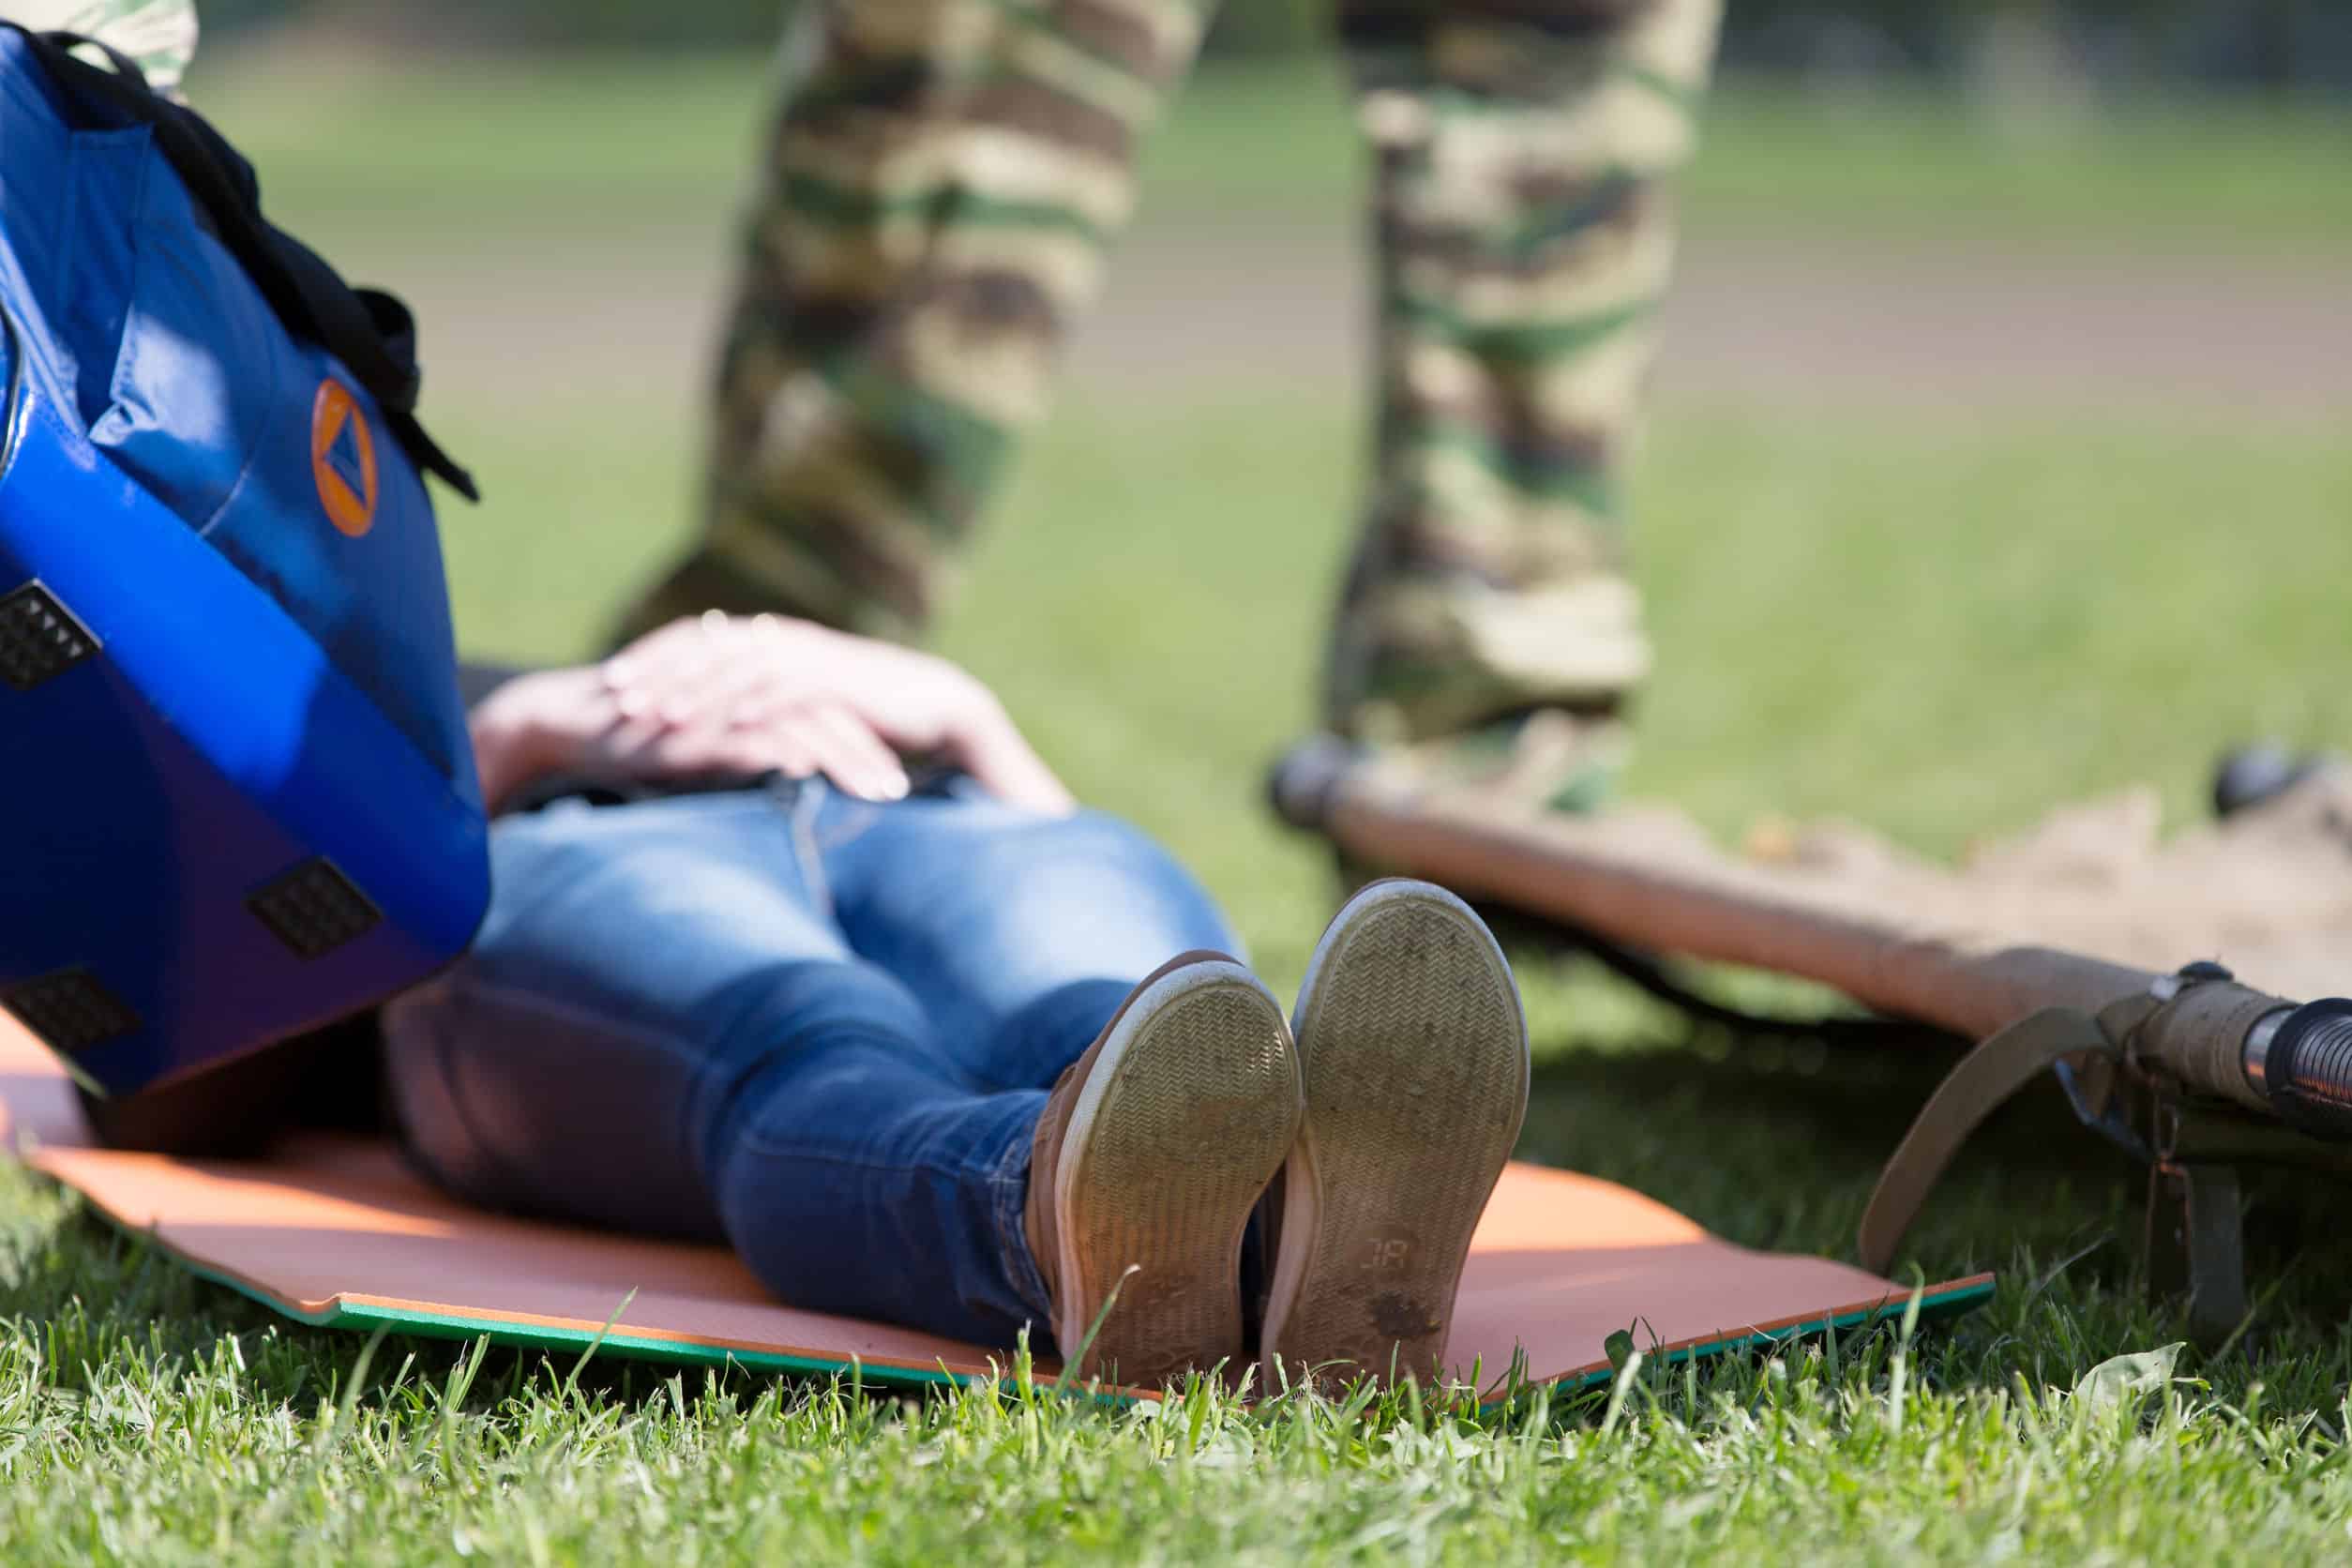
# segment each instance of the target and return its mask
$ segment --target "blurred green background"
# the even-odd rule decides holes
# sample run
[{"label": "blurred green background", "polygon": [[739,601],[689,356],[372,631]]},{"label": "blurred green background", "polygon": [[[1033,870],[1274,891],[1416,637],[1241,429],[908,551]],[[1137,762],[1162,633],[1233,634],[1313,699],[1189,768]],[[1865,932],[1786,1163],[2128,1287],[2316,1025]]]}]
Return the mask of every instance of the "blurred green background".
[{"label": "blurred green background", "polygon": [[[1638,564],[1664,662],[1646,704],[1636,788],[1682,799],[1726,833],[1766,812],[1852,814],[1942,851],[2065,798],[2148,777],[2191,813],[2216,747],[2254,732],[2314,745],[2352,740],[2337,588],[2351,563],[2352,110],[2322,86],[2270,94],[2209,82],[2000,95],[1920,67],[1828,74],[1740,63],[1734,51],[1685,190],[1686,240],[1636,500]],[[1312,50],[1204,64],[1148,150],[1139,217],[1112,259],[1108,295],[1078,341],[1063,397],[992,516],[944,642],[995,679],[1078,783],[1174,837],[1235,902],[1289,933],[1324,892],[1254,807],[1259,764],[1306,720],[1319,626],[1348,531],[1364,414],[1361,159],[1334,61]],[[677,545],[691,520],[703,383],[765,93],[767,29],[735,49],[462,48],[404,10],[400,42],[330,8],[279,25],[214,25],[190,90],[264,170],[270,209],[360,279],[392,283],[419,308],[434,427],[482,475],[490,501],[445,516],[463,634],[480,651],[544,657],[586,652],[626,584]],[[2035,8],[2032,14],[2164,31],[2205,13],[2179,6]],[[543,14],[517,6],[471,8],[477,35]],[[582,31],[652,7],[578,8]],[[1950,23],[2006,8],[1912,8]]]},{"label": "blurred green background", "polygon": [[[1685,185],[1685,246],[1636,497],[1637,565],[1662,663],[1642,705],[1634,792],[1674,799],[1731,837],[1767,815],[1849,816],[1941,853],[2083,795],[2152,780],[2179,822],[2198,815],[2215,752],[2248,736],[2352,746],[2343,583],[2352,580],[2352,111],[2342,94],[2189,82],[2129,91],[1988,90],[1914,68],[1822,74],[1734,63],[1710,104],[1704,148]],[[941,643],[988,678],[1077,789],[1163,834],[1232,907],[1272,979],[1294,978],[1331,895],[1321,859],[1260,808],[1262,764],[1309,722],[1319,641],[1351,519],[1365,421],[1363,163],[1335,61],[1311,50],[1205,63],[1147,149],[1139,216],[1114,253],[1102,309],[1081,328],[1061,400],[991,513]],[[269,208],[359,279],[392,283],[418,308],[432,426],[484,481],[485,505],[444,508],[461,637],[475,653],[544,659],[592,653],[619,603],[691,530],[706,376],[764,100],[770,41],[664,51],[462,47],[404,12],[399,38],[330,11],[279,25],[214,29],[190,91],[263,169]],[[1567,972],[1529,966],[1545,1048],[1681,1039],[1673,1020]],[[1693,1203],[1692,1176],[1559,1132],[1556,1155]],[[1755,1240],[1738,1214],[1700,1214]]]},{"label": "blurred green background", "polygon": [[[2055,66],[2106,80],[2170,79],[2282,87],[2344,81],[2352,72],[2352,20],[2329,0],[1738,0],[1726,19],[1725,59],[1733,68],[1953,75],[1998,68],[2000,61],[2038,53],[2037,69]],[[316,19],[473,43],[692,49],[761,44],[794,0],[675,0],[656,7],[638,0],[413,0],[395,10],[354,0],[206,0],[206,25],[228,31]],[[1206,48],[1212,57],[1273,56],[1312,51],[1328,36],[1330,0],[1212,0],[1214,15]]]}]

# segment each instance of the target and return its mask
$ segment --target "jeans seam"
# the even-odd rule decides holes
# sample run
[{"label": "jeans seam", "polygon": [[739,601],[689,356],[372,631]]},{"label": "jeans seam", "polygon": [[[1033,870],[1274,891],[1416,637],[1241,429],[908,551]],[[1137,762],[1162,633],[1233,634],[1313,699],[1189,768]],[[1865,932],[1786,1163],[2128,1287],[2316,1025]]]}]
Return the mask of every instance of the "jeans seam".
[{"label": "jeans seam", "polygon": [[701,1065],[702,1059],[659,1032],[598,1012],[550,998],[537,991],[473,975],[450,975],[445,983],[451,990],[498,1001],[539,1016],[624,1037],[630,1043],[646,1046],[689,1066]]},{"label": "jeans seam", "polygon": [[1026,1233],[1026,1201],[1034,1138],[1033,1127],[1030,1138],[1015,1138],[989,1182],[995,1189],[997,1240],[1006,1276],[1021,1302],[1043,1316],[1048,1334],[1053,1331],[1051,1299]]},{"label": "jeans seam", "polygon": [[744,1134],[744,1142],[754,1153],[769,1157],[819,1163],[846,1169],[889,1172],[913,1171],[952,1178],[964,1178],[972,1174],[967,1168],[942,1165],[928,1160],[904,1161],[875,1161],[829,1153],[820,1151],[768,1141],[753,1134]]},{"label": "jeans seam", "polygon": [[420,1015],[429,1059],[438,1081],[439,1095],[466,1141],[464,1160],[472,1179],[450,1182],[448,1162],[428,1155],[407,1128],[401,1131],[412,1159],[434,1168],[435,1181],[461,1191],[468,1187],[491,1189],[487,1201],[493,1207],[503,1207],[535,1185],[528,1173],[499,1153],[480,1130],[459,1087],[452,1062],[458,1051],[455,1028],[447,1015],[468,986],[460,976],[450,975],[397,1002],[396,1008]]},{"label": "jeans seam", "polygon": [[[692,1137],[695,1107],[700,1103],[707,1063],[696,1053],[681,1046],[662,1033],[547,997],[533,989],[503,984],[475,975],[460,973],[447,976],[441,985],[454,1002],[467,995],[490,1000],[512,1008],[579,1028],[593,1029],[658,1053],[686,1069],[693,1087],[681,1100],[681,1113],[688,1124],[679,1129],[684,1147],[691,1150],[699,1140]],[[447,1090],[449,1101],[479,1153],[504,1170],[509,1163],[489,1153],[487,1143],[475,1129],[453,1086]],[[435,1053],[445,1087],[455,1084],[445,1051]]]},{"label": "jeans seam", "polygon": [[842,849],[866,836],[879,821],[881,808],[869,802],[858,801],[849,803],[843,821],[836,823],[830,834],[810,833],[812,845],[821,852]]},{"label": "jeans seam", "polygon": [[[1030,1136],[1014,1138],[993,1169],[978,1179],[989,1189],[989,1207],[999,1258],[1009,1282],[1023,1304],[1042,1313],[1050,1328],[1051,1303],[1039,1268],[1028,1244],[1024,1210],[1033,1126]],[[973,1174],[969,1167],[944,1165],[931,1161],[873,1161],[776,1141],[749,1129],[738,1136],[745,1148],[762,1156],[809,1162],[841,1169],[897,1172],[918,1171],[953,1180],[970,1180]]]},{"label": "jeans seam", "polygon": [[457,1092],[456,1079],[451,1064],[457,1047],[447,1032],[436,1028],[430,1041],[431,1062],[450,1114],[467,1140],[467,1161],[476,1181],[449,1184],[487,1187],[494,1194],[511,1195],[525,1189],[529,1184],[511,1163],[495,1152],[475,1123],[463,1097]]},{"label": "jeans seam", "polygon": [[814,830],[814,816],[822,800],[822,791],[803,787],[788,807],[788,821],[794,855],[813,901],[817,903],[824,919],[837,923],[837,913],[831,885],[824,872],[822,853],[817,844]]}]

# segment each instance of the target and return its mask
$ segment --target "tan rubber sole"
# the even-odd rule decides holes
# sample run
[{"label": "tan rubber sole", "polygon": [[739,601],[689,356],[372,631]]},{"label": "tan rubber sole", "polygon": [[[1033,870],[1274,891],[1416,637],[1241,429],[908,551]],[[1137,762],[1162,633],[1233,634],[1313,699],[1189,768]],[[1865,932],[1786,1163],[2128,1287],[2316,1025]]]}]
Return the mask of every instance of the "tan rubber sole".
[{"label": "tan rubber sole", "polygon": [[1245,1357],[1239,1276],[1240,1244],[1252,1210],[1290,1151],[1304,1108],[1298,1056],[1280,1006],[1259,980],[1238,963],[1218,960],[1185,964],[1146,984],[1110,1026],[1072,1115],[1055,1176],[1061,1278],[1065,1284],[1055,1338],[1073,1359],[1114,1288],[1119,1294],[1082,1363],[1085,1375],[1151,1387],[1193,1369],[1240,1365]]},{"label": "tan rubber sole", "polygon": [[1530,1084],[1525,1018],[1510,970],[1493,936],[1460,899],[1426,883],[1389,881],[1361,890],[1334,920],[1312,957],[1293,1024],[1306,1082],[1307,1113],[1287,1173],[1279,1249],[1263,1328],[1268,1387],[1278,1387],[1276,1359],[1295,1384],[1305,1372],[1328,1387],[1365,1374],[1432,1381],[1451,1371],[1442,1357],[1470,1239],[1522,1126]]}]

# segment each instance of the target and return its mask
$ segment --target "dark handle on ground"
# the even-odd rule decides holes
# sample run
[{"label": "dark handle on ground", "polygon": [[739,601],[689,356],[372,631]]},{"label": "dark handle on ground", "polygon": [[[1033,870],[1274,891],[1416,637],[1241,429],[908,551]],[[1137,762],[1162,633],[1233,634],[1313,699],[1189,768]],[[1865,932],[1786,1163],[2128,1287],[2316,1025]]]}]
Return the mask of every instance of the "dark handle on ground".
[{"label": "dark handle on ground", "polygon": [[2286,1016],[2264,1043],[2249,1042],[2246,1071],[2282,1119],[2314,1136],[2338,1141],[2352,1141],[2352,999],[2329,998],[2306,1003]]},{"label": "dark handle on ground", "polygon": [[2263,741],[2224,754],[2217,763],[2210,787],[2215,816],[2224,818],[2262,806],[2323,771],[2346,765],[2343,757],[2328,752],[2293,753],[2277,741]]},{"label": "dark handle on ground", "polygon": [[1326,827],[1332,796],[1363,754],[1361,747],[1330,732],[1318,732],[1301,740],[1274,762],[1267,776],[1268,799],[1277,816],[1290,826],[1314,833]]}]

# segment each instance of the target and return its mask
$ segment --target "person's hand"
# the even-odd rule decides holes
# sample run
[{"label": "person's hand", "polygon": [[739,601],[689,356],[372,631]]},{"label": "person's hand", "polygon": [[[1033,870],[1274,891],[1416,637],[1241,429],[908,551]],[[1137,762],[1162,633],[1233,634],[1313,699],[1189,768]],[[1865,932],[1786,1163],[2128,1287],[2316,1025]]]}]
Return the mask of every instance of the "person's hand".
[{"label": "person's hand", "polygon": [[503,686],[475,711],[473,727],[485,795],[495,806],[533,778],[565,771],[652,781],[778,771],[796,777],[822,774],[847,793],[879,801],[902,797],[909,786],[901,754],[927,754],[961,767],[990,792],[1012,803],[1056,814],[1073,809],[1072,797],[1018,731],[991,692],[959,668],[933,656],[773,616],[732,618],[714,614],[670,625],[639,640],[604,664],[528,674]]}]

